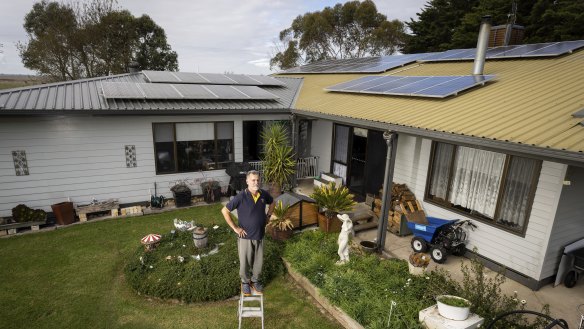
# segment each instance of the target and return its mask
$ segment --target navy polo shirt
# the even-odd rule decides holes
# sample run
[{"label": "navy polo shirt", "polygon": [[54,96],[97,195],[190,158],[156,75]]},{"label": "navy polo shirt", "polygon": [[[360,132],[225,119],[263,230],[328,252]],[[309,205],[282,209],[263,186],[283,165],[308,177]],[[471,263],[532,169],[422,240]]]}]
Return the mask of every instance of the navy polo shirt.
[{"label": "navy polo shirt", "polygon": [[246,189],[237,194],[232,200],[227,203],[226,208],[230,211],[237,209],[238,220],[239,226],[245,230],[247,234],[243,239],[255,240],[259,240],[263,239],[265,233],[266,217],[266,213],[265,206],[272,203],[273,199],[267,191],[260,189],[258,191],[260,195],[256,203],[254,201],[251,193],[246,187]]}]

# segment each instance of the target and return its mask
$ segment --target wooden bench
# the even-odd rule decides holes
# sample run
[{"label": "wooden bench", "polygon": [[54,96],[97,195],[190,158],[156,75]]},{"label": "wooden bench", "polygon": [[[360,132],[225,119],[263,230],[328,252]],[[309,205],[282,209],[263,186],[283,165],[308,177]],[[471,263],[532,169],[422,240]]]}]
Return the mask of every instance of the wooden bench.
[{"label": "wooden bench", "polygon": [[112,217],[117,217],[118,213],[119,203],[116,201],[108,201],[100,203],[87,205],[85,206],[79,206],[75,208],[76,212],[79,217],[80,222],[87,222],[87,215],[93,213],[109,211]]},{"label": "wooden bench", "polygon": [[16,234],[18,229],[21,228],[26,228],[30,227],[32,231],[37,231],[40,229],[40,225],[46,224],[45,223],[45,221],[37,221],[33,222],[28,222],[16,223],[6,224],[0,225],[0,236],[5,235],[7,235]]}]

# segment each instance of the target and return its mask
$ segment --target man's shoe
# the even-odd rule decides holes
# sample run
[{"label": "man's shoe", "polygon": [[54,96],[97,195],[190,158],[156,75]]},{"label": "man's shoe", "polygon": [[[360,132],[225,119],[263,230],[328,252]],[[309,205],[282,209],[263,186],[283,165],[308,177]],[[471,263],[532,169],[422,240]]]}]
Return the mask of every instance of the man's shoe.
[{"label": "man's shoe", "polygon": [[241,285],[241,291],[244,296],[251,296],[252,292],[251,293],[251,288],[249,283],[242,282]]},{"label": "man's shoe", "polygon": [[263,285],[259,282],[253,282],[252,280],[251,285],[253,289],[255,294],[260,295],[262,295],[264,290]]}]

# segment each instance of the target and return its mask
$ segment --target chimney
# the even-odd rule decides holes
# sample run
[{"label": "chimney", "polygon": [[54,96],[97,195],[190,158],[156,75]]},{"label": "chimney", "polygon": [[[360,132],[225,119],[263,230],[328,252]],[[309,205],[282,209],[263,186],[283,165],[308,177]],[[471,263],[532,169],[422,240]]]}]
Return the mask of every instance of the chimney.
[{"label": "chimney", "polygon": [[484,66],[489,38],[489,35],[491,27],[491,16],[483,16],[481,24],[477,43],[476,52],[473,70],[473,75],[482,75],[483,73]]},{"label": "chimney", "polygon": [[132,61],[131,63],[130,61],[128,68],[129,66],[129,73],[136,73],[140,72],[139,66],[138,62],[134,61]]}]

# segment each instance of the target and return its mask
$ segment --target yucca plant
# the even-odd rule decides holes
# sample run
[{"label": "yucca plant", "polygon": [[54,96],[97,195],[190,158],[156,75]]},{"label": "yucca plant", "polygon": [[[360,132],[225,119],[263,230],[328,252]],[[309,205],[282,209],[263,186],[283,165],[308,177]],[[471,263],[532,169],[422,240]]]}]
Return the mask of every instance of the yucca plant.
[{"label": "yucca plant", "polygon": [[274,188],[279,192],[284,184],[289,183],[292,176],[295,172],[296,166],[293,149],[288,143],[288,135],[286,127],[281,123],[274,123],[266,128],[261,134],[264,145],[264,152],[262,158],[263,178],[266,182],[274,184]]},{"label": "yucca plant", "polygon": [[324,209],[324,213],[327,220],[327,231],[331,221],[338,213],[343,212],[350,211],[356,203],[353,199],[354,195],[349,193],[348,187],[342,186],[337,187],[335,183],[332,182],[330,183],[316,188],[310,197],[314,199],[318,207]]}]

